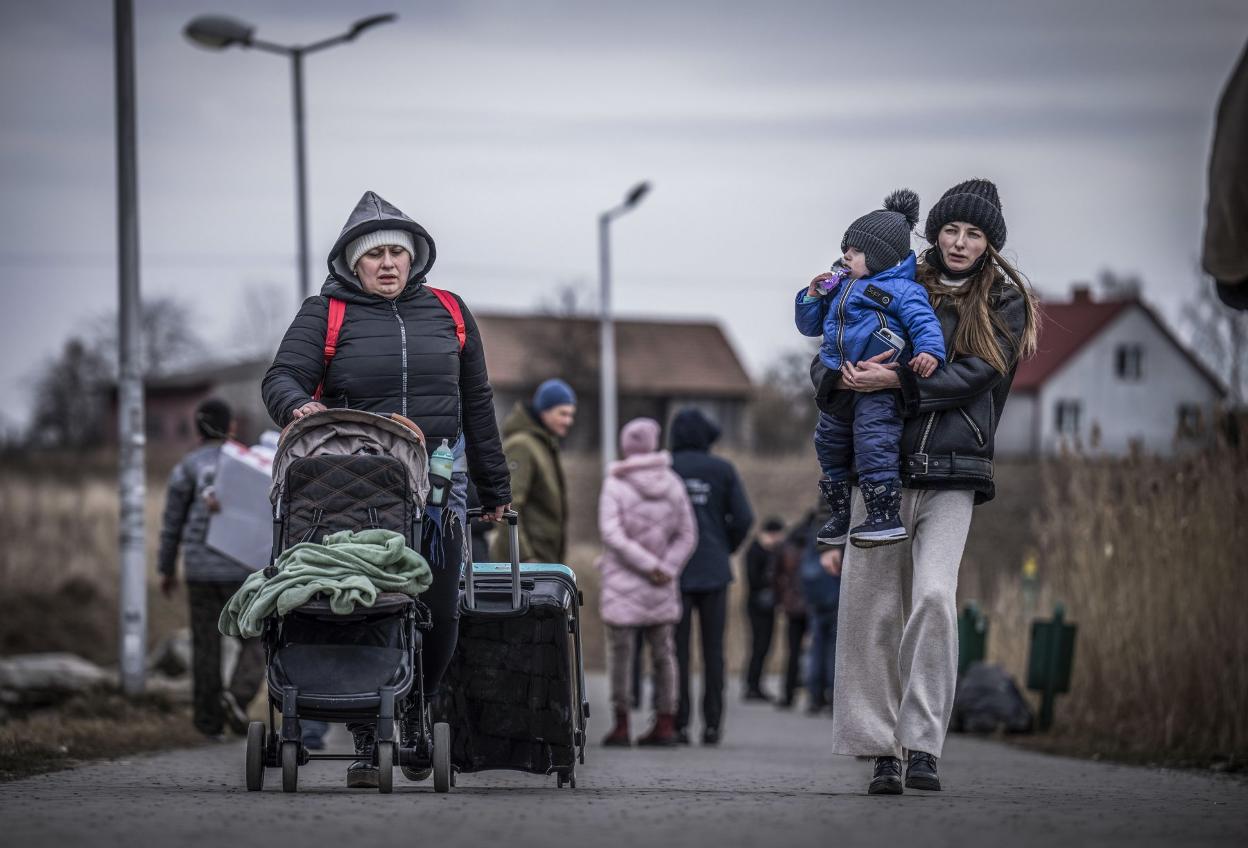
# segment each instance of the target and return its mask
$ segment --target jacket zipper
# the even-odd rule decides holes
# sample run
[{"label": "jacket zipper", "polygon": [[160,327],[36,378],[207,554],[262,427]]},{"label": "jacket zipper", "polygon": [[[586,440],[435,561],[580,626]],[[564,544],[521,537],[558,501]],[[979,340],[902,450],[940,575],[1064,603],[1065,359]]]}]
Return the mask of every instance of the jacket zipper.
[{"label": "jacket zipper", "polygon": [[929,414],[928,419],[924,427],[923,433],[919,445],[918,454],[925,454],[928,440],[934,424],[938,411],[934,411]]},{"label": "jacket zipper", "polygon": [[961,414],[974,433],[978,444],[982,447],[985,443],[983,433],[963,407],[959,407],[958,410]]},{"label": "jacket zipper", "polygon": [[401,414],[406,417],[408,413],[407,408],[408,386],[408,374],[406,328],[397,305],[394,301],[389,301],[400,327],[401,347],[401,386],[402,390],[401,399]]},{"label": "jacket zipper", "polygon": [[851,279],[846,282],[850,283],[842,294],[837,307],[838,317],[838,324],[837,345],[841,363],[845,364],[845,356],[843,348],[843,338],[845,317],[844,316],[844,309],[847,298],[852,292],[853,286],[856,281]]}]

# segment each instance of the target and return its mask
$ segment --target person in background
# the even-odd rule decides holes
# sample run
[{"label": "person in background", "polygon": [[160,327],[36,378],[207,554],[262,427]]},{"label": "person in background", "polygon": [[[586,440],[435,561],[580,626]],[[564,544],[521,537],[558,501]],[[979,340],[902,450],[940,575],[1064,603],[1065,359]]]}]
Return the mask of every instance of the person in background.
[{"label": "person in background", "polygon": [[[519,530],[520,560],[524,562],[561,563],[565,562],[568,509],[566,482],[560,458],[560,440],[566,438],[575,420],[577,397],[570,385],[559,379],[548,379],[537,388],[530,405],[519,401],[503,425],[503,448],[510,471],[512,506],[520,516]],[[508,532],[496,533],[490,548],[493,561],[510,562]]]},{"label": "person in background", "polygon": [[217,625],[222,608],[252,572],[245,566],[205,545],[211,513],[220,509],[211,492],[223,443],[233,435],[232,409],[220,399],[207,399],[197,406],[194,419],[201,443],[175,466],[168,480],[157,564],[163,595],[171,598],[178,588],[177,561],[181,551],[189,607],[192,648],[192,682],[193,724],[198,731],[211,738],[220,738],[226,724],[237,733],[245,735],[248,723],[247,709],[266,673],[263,649],[259,638],[245,639],[228,686],[223,684],[221,673],[221,638]]},{"label": "person in background", "polygon": [[699,619],[704,676],[702,706],[704,746],[720,742],[723,708],[724,670],[724,634],[726,622],[728,586],[733,579],[730,558],[747,538],[755,516],[736,470],[729,461],[710,455],[710,448],[720,435],[720,429],[696,408],[685,408],[673,418],[670,437],[674,470],[684,481],[698,524],[698,544],[680,579],[683,613],[677,632],[677,650],[680,678],[680,701],[677,718],[678,738],[687,745],[691,708],[690,685],[690,643],[695,610]]},{"label": "person in background", "polygon": [[803,592],[807,603],[809,628],[811,633],[807,683],[808,701],[807,712],[813,716],[831,707],[835,665],[836,638],[839,603],[841,566],[844,547],[838,546],[821,549],[813,540],[803,552],[800,569]]},{"label": "person in background", "polygon": [[745,568],[747,585],[746,614],[750,629],[749,659],[746,674],[744,700],[770,702],[774,698],[762,688],[762,675],[772,642],[776,616],[776,599],[774,583],[776,566],[784,536],[784,525],[780,519],[773,517],[765,521],[760,531],[747,549],[745,557]]},{"label": "person in background", "polygon": [[802,590],[800,575],[802,555],[815,541],[816,532],[819,526],[816,513],[812,511],[793,527],[785,539],[776,562],[774,585],[778,607],[785,613],[786,654],[782,694],[775,706],[782,709],[790,709],[794,706],[797,691],[802,685],[801,666],[808,621],[807,605]]},{"label": "person in background", "polygon": [[604,550],[597,564],[601,572],[600,612],[607,629],[615,725],[603,745],[628,747],[634,639],[640,632],[649,644],[654,664],[656,716],[652,729],[637,741],[639,745],[668,746],[676,744],[677,672],[673,633],[682,613],[678,578],[697,542],[696,524],[683,481],[672,471],[670,454],[659,450],[660,424],[651,418],[637,418],[625,425],[620,435],[621,460],[612,463],[603,484],[599,506],[599,528]]},{"label": "person in background", "polygon": [[1208,195],[1201,267],[1214,278],[1217,295],[1224,305],[1239,310],[1248,309],[1248,47],[1244,48],[1220,98],[1208,172]]}]

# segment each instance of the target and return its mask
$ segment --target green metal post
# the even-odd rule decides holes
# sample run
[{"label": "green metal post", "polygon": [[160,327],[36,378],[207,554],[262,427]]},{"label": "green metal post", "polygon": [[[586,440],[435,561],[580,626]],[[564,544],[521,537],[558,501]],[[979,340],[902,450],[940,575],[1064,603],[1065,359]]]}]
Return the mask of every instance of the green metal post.
[{"label": "green metal post", "polygon": [[1044,732],[1052,727],[1055,701],[1057,692],[1062,653],[1061,649],[1065,610],[1063,605],[1059,603],[1055,608],[1052,624],[1047,663],[1039,720],[1039,729]]}]

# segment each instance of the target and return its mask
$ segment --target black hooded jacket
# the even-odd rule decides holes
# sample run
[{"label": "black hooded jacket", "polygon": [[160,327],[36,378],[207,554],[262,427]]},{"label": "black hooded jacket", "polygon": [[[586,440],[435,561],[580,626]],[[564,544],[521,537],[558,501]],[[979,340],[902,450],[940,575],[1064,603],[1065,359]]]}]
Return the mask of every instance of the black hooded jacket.
[{"label": "black hooded jacket", "polygon": [[[288,329],[262,385],[263,400],[273,420],[282,428],[291,421],[293,410],[307,402],[324,376],[323,402],[330,407],[403,414],[421,427],[432,447],[445,437],[453,444],[462,432],[465,437],[469,472],[485,508],[510,502],[509,474],[501,446],[481,337],[471,312],[457,296],[465,323],[466,343],[460,351],[453,316],[427,288],[424,280],[435,259],[434,242],[421,226],[371,191],[363,194],[327,257],[329,274],[319,295],[308,298]],[[412,234],[416,250],[407,285],[394,301],[364,291],[356,275],[347,266],[342,252],[351,241],[368,232],[382,229],[404,229]],[[346,301],[347,307],[334,358],[325,370],[323,357],[330,297]]]},{"label": "black hooded jacket", "polygon": [[681,590],[685,592],[704,592],[722,589],[733,580],[730,558],[748,536],[754,517],[750,503],[736,470],[727,460],[709,454],[709,448],[720,436],[719,428],[696,409],[685,409],[676,415],[671,425],[670,440],[674,470],[684,480],[698,524],[698,545],[680,577]]}]

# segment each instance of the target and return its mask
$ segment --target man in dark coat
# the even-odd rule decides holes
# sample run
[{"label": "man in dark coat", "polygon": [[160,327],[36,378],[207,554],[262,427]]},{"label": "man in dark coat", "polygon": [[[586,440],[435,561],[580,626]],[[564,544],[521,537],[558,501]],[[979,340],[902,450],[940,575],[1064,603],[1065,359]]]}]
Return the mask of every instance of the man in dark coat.
[{"label": "man in dark coat", "polygon": [[680,699],[677,718],[678,737],[687,744],[691,709],[690,686],[690,638],[695,610],[699,619],[705,687],[702,700],[703,744],[714,745],[720,741],[723,706],[724,672],[723,640],[726,621],[728,586],[733,580],[730,557],[747,538],[755,516],[733,464],[708,452],[720,435],[720,429],[696,408],[687,408],[677,413],[671,425],[670,438],[674,470],[684,480],[698,524],[698,545],[680,577],[684,613],[677,630],[677,649],[680,679]]},{"label": "man in dark coat", "polygon": [[781,554],[781,546],[784,539],[784,524],[780,519],[773,517],[765,521],[760,531],[747,548],[745,556],[745,571],[747,587],[746,615],[750,628],[748,644],[749,658],[745,679],[744,700],[749,701],[772,701],[773,697],[762,688],[762,676],[773,638],[776,616],[776,597],[774,589],[776,562]]}]

